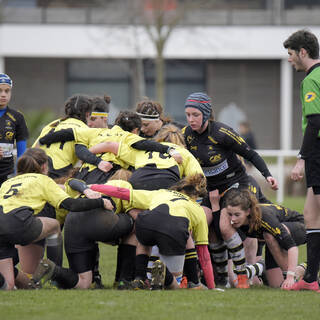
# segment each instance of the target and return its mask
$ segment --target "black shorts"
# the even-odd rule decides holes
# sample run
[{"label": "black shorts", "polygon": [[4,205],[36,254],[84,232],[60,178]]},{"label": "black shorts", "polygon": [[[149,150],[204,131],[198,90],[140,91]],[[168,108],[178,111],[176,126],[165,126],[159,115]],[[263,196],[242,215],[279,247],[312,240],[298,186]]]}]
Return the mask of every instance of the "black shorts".
[{"label": "black shorts", "polygon": [[167,169],[159,169],[153,166],[145,166],[134,171],[131,176],[129,180],[130,183],[134,189],[150,190],[167,189],[169,188],[180,180],[178,165]]},{"label": "black shorts", "polygon": [[184,255],[185,253],[186,245],[189,234],[188,228],[189,226],[189,220],[184,217],[171,216],[169,213],[169,208],[167,205],[163,204],[150,211],[145,211],[139,214],[136,220],[136,235],[138,240],[142,245],[149,246],[157,245],[159,248],[159,252],[164,255]]},{"label": "black shorts", "polygon": [[[306,183],[308,188],[317,186],[318,188],[320,185],[320,154],[317,156],[311,157],[305,160],[305,169]],[[320,149],[320,145],[319,143],[319,147]]]},{"label": "black shorts", "polygon": [[93,250],[95,247],[95,242],[98,241],[108,243],[117,241],[122,237],[130,233],[133,228],[133,219],[127,214],[121,213],[115,214],[111,211],[99,208],[83,212],[72,212],[67,215],[64,228],[64,240],[66,253],[78,253]]},{"label": "black shorts", "polygon": [[15,244],[23,245],[27,245],[33,243],[35,239],[39,237],[42,231],[42,224],[41,220],[37,218],[33,215],[33,211],[29,208],[20,208],[9,213],[5,214],[2,211],[2,206],[0,212],[0,259],[11,258],[15,256]]},{"label": "black shorts", "polygon": [[[283,224],[287,226],[296,245],[297,246],[301,245],[306,243],[306,233],[305,226],[303,223],[299,222],[282,222]],[[274,259],[267,245],[266,244],[265,257],[265,262],[267,271],[269,269],[278,268],[278,265]]]},{"label": "black shorts", "polygon": [[111,176],[119,169],[122,168],[118,165],[114,164],[111,170],[107,172],[104,172],[97,168],[96,168],[91,171],[88,170],[88,168],[83,168],[78,172],[75,174],[74,178],[79,179],[84,181],[88,184],[102,184],[106,183]]},{"label": "black shorts", "polygon": [[[249,187],[250,183],[249,176],[246,174],[242,174],[237,181],[233,180],[227,183],[217,186],[218,191],[219,189],[219,194],[223,193],[224,192],[229,188],[238,183],[237,188],[247,189]],[[211,204],[209,198],[209,192],[213,190],[214,189],[210,189],[209,191],[208,189],[208,195],[202,200],[201,205],[207,207],[211,209]],[[220,201],[222,205],[223,196]]]}]

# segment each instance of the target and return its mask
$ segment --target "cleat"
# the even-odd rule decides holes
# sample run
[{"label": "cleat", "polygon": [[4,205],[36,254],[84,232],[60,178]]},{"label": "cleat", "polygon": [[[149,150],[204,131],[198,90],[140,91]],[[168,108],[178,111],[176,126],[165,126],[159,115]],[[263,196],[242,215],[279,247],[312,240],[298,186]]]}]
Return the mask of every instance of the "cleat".
[{"label": "cleat", "polygon": [[105,289],[105,287],[102,282],[101,276],[98,272],[98,274],[95,274],[93,278],[93,289]]},{"label": "cleat", "polygon": [[51,278],[54,272],[55,266],[56,266],[55,263],[48,259],[45,259],[41,260],[35,272],[32,277],[31,281],[36,284],[39,285],[44,285],[47,281],[51,280]]},{"label": "cleat", "polygon": [[164,285],[165,279],[166,268],[163,262],[159,260],[158,260],[156,261],[155,261],[151,271],[151,290],[162,290],[164,289]]},{"label": "cleat", "polygon": [[316,281],[309,283],[302,279],[294,283],[290,290],[295,291],[304,290],[308,290],[313,291],[320,292],[319,287],[319,285],[317,281]]},{"label": "cleat", "polygon": [[144,281],[141,279],[136,279],[131,282],[131,289],[136,290],[149,290],[150,288],[149,284],[147,280],[145,281]]},{"label": "cleat", "polygon": [[200,282],[196,284],[192,282],[188,282],[188,284],[187,288],[193,290],[208,290],[208,288]]},{"label": "cleat", "polygon": [[246,274],[238,274],[237,277],[237,283],[236,288],[242,289],[246,289],[250,288],[248,277]]},{"label": "cleat", "polygon": [[131,290],[132,288],[131,282],[126,280],[120,280],[116,288],[118,290]]},{"label": "cleat", "polygon": [[180,285],[179,285],[181,289],[185,289],[188,288],[188,284],[187,277],[185,276],[183,276],[181,281]]}]

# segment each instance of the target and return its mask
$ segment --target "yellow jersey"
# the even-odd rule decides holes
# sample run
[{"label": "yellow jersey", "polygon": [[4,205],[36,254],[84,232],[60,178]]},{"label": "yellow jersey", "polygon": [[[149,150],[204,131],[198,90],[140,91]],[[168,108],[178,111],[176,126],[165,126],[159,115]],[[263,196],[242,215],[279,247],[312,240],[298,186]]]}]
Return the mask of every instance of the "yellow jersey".
[{"label": "yellow jersey", "polygon": [[68,194],[64,191],[49,177],[45,175],[36,173],[29,173],[25,174],[22,174],[9,179],[3,183],[0,189],[0,204],[4,213],[6,214],[14,210],[25,207],[33,209],[33,214],[35,215],[41,212],[47,202],[57,209],[58,209],[62,201],[69,198]]},{"label": "yellow jersey", "polygon": [[[62,169],[71,165],[73,166],[77,163],[78,159],[75,153],[75,141],[66,141],[68,142],[55,143],[51,144],[48,148],[46,145],[40,145],[40,148],[43,149],[52,161],[53,169],[57,170]],[[51,132],[53,132],[65,129],[88,128],[86,124],[80,120],[73,118],[69,118],[60,122],[56,127],[52,127],[52,124],[60,120],[56,120],[50,123],[43,128],[39,136],[32,146],[35,148],[40,138]]]}]

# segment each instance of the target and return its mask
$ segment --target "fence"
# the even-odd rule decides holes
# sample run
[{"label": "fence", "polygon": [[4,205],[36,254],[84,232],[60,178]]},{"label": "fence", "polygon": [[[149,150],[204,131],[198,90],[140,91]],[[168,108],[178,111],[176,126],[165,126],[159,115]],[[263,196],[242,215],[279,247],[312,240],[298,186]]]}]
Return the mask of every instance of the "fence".
[{"label": "fence", "polygon": [[277,190],[276,199],[279,204],[283,203],[284,198],[285,178],[286,174],[285,169],[285,158],[290,157],[296,157],[299,152],[299,150],[256,150],[259,154],[260,156],[265,157],[276,157],[277,159],[276,165],[272,168],[274,170],[271,170],[273,175],[277,178],[279,186],[279,189]]}]

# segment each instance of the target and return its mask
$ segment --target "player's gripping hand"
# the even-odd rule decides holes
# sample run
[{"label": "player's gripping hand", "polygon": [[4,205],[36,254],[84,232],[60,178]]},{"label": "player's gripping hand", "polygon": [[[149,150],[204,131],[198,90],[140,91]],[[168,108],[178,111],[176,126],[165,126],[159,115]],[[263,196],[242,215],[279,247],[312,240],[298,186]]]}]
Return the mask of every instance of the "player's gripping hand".
[{"label": "player's gripping hand", "polygon": [[113,166],[110,162],[106,161],[100,161],[99,165],[98,163],[98,167],[101,171],[105,172],[109,172],[112,168]]}]

